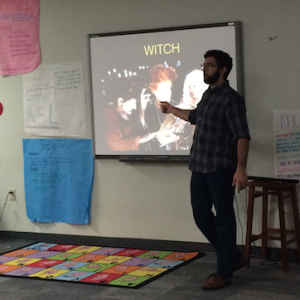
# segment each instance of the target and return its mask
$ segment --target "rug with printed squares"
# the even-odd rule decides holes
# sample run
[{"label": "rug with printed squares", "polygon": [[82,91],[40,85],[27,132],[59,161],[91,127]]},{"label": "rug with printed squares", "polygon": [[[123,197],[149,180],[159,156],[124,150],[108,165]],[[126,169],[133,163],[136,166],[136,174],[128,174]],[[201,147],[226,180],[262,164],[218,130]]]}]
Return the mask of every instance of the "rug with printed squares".
[{"label": "rug with printed squares", "polygon": [[0,276],[20,277],[32,279],[54,280],[119,287],[138,288],[180,267],[204,255],[202,252],[193,252],[169,251],[153,249],[123,248],[66,244],[59,244],[40,242],[9,252],[4,253],[0,255]]}]

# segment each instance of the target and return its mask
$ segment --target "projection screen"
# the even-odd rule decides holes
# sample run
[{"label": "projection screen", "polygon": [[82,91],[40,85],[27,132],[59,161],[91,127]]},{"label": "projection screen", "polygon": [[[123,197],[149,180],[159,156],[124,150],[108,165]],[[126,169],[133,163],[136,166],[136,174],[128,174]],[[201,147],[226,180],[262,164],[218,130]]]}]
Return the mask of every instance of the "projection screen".
[{"label": "projection screen", "polygon": [[173,105],[185,109],[194,109],[201,99],[202,94],[208,87],[203,81],[203,76],[200,66],[204,60],[203,54],[208,50],[215,49],[222,50],[230,54],[233,59],[233,68],[228,78],[231,86],[242,94],[241,43],[240,22],[234,22],[225,23],[138,31],[95,34],[89,34],[93,106],[94,146],[96,157],[114,157],[118,158],[123,155],[143,157],[144,156],[189,156],[194,130],[192,125],[179,119],[172,115],[164,115],[157,106],[157,101],[167,101]]}]

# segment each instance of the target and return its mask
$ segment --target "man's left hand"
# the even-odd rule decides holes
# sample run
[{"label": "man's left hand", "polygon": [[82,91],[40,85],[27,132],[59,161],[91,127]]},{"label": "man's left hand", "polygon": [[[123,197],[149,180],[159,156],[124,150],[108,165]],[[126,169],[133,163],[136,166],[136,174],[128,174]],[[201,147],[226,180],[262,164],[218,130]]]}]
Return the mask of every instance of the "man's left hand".
[{"label": "man's left hand", "polygon": [[245,171],[246,170],[237,169],[234,175],[233,180],[232,186],[236,185],[238,193],[245,188],[248,181],[248,177]]}]

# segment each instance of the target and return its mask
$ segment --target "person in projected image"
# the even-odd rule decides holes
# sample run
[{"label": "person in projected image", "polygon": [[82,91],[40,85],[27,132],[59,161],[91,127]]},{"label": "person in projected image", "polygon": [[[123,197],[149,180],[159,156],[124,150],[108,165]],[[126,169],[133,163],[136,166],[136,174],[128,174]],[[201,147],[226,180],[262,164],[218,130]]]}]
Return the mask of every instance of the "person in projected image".
[{"label": "person in projected image", "polygon": [[159,149],[164,150],[163,146],[166,146],[165,150],[171,150],[170,144],[180,138],[176,135],[164,125],[165,116],[160,110],[159,104],[161,101],[176,104],[171,98],[172,94],[172,82],[178,77],[176,70],[172,67],[165,64],[158,64],[150,69],[150,80],[149,87],[151,91],[155,98],[150,101],[145,109],[142,113],[142,117],[144,118],[144,122],[145,126],[153,131],[159,131],[156,135],[156,143],[153,139],[152,149]]},{"label": "person in projected image", "polygon": [[[247,264],[248,260],[238,249],[236,245],[236,222],[233,204],[235,192],[235,185],[238,193],[245,188],[248,180],[246,168],[250,137],[246,115],[246,111],[244,98],[229,86],[228,76],[232,68],[232,58],[226,53],[220,50],[210,50],[205,53],[202,68],[205,83],[209,84],[209,88],[204,93],[201,100],[195,109],[184,109],[172,106],[167,102],[160,102],[162,112],[174,115],[196,126],[190,153],[189,169],[192,171],[190,187],[192,208],[195,222],[197,226],[216,250],[217,258],[217,271],[209,276],[202,285],[202,289],[212,290],[224,287],[230,284],[233,273]],[[215,213],[211,210],[214,205]]]},{"label": "person in projected image", "polygon": [[[187,74],[184,82],[183,89],[183,95],[180,104],[175,107],[182,109],[195,109],[198,103],[199,103],[204,92],[209,86],[203,81],[203,74],[202,70],[196,69]],[[179,135],[179,139],[172,144],[173,148],[177,150],[189,150],[191,146],[194,130],[194,126],[190,125],[188,122],[177,117],[172,114],[168,114],[164,122],[165,126],[169,128],[174,128],[174,134]]]},{"label": "person in projected image", "polygon": [[149,101],[150,94],[145,93],[145,89],[139,94],[135,90],[135,86],[130,82],[121,79],[115,81],[113,86],[109,92],[112,101],[109,104],[104,110],[105,124],[105,137],[108,148],[113,151],[137,151],[141,149],[147,149],[147,143],[155,137],[156,132],[151,132],[145,129],[144,123],[144,119],[141,119],[141,112],[139,117],[133,116],[135,111],[137,110],[137,102],[139,99],[141,109],[146,107]]},{"label": "person in projected image", "polygon": [[187,75],[184,82],[183,91],[183,96],[181,102],[178,106],[179,108],[186,109],[195,109],[197,105],[200,101],[204,92],[208,87],[208,86],[203,80],[203,74],[202,70],[196,69],[187,74]]}]

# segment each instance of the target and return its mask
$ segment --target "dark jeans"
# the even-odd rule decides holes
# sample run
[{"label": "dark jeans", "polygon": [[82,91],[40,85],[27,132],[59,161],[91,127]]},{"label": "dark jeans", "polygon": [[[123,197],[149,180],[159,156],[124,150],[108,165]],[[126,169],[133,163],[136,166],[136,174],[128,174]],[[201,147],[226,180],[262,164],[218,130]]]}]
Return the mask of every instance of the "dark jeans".
[{"label": "dark jeans", "polygon": [[[216,250],[218,260],[217,261],[218,274],[222,277],[227,278],[231,278],[232,276],[234,265],[241,256],[241,254],[236,245],[236,225],[235,214],[233,204],[235,188],[231,186],[234,174],[234,170],[230,168],[226,168],[210,173],[204,174],[192,172],[191,185],[191,202],[195,221],[197,226]],[[215,215],[212,211],[212,205],[214,205],[216,213]]]}]

